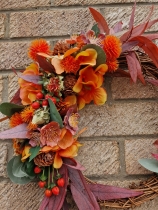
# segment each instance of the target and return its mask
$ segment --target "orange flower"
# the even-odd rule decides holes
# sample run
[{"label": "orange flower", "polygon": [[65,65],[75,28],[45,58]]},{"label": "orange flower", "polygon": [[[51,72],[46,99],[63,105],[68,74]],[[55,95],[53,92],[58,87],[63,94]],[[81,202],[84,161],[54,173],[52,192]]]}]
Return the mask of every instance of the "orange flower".
[{"label": "orange flower", "polygon": [[[42,90],[42,86],[40,85],[34,84],[30,82],[26,81],[25,80],[20,78],[18,81],[18,82],[20,86],[20,97],[22,101],[21,101],[23,105],[27,105],[32,103],[36,98],[36,94]],[[22,73],[25,75],[39,75],[39,69],[38,64],[32,63],[31,65],[27,67],[25,71]]]},{"label": "orange flower", "polygon": [[29,106],[25,108],[21,113],[21,117],[23,121],[24,122],[28,123],[32,120],[34,112],[35,110],[31,107],[33,106]]},{"label": "orange flower", "polygon": [[10,127],[17,127],[15,126],[19,125],[23,123],[23,121],[21,117],[20,113],[15,113],[15,115],[14,113],[10,119],[10,123],[9,121]]},{"label": "orange flower", "polygon": [[95,72],[91,66],[88,66],[81,70],[79,74],[80,75],[73,89],[74,92],[78,93],[78,98],[77,96],[78,101],[78,105],[79,109],[82,109],[85,105],[85,104],[89,103],[93,100],[96,105],[103,105],[107,99],[107,95],[105,90],[99,86],[103,85],[102,84],[103,80],[103,76],[107,70],[107,65],[105,64],[99,65]]},{"label": "orange flower", "polygon": [[107,35],[105,39],[103,40],[102,45],[103,43],[103,48],[106,54],[107,58],[107,60],[112,61],[116,60],[120,55],[122,49],[121,48],[121,43],[119,39],[120,38],[118,38],[115,36],[111,35]]},{"label": "orange flower", "polygon": [[38,124],[35,124],[31,122],[30,122],[27,127],[29,131],[30,130],[36,130],[38,126],[36,125]]},{"label": "orange flower", "polygon": [[97,64],[96,63],[97,54],[96,50],[92,49],[87,49],[84,51],[82,51],[75,56],[77,57],[72,57],[71,55],[79,50],[80,49],[76,47],[76,48],[71,49],[65,52],[64,56],[57,57],[53,57],[51,61],[51,62],[55,69],[57,74],[60,74],[64,72],[64,71],[68,73],[72,73],[76,74],[80,67],[80,65],[89,65],[93,66]]},{"label": "orange flower", "polygon": [[42,39],[39,39],[32,41],[30,46],[28,50],[28,56],[32,59],[36,61],[37,61],[36,54],[39,53],[43,53],[50,54],[50,47],[46,41],[47,40]]},{"label": "orange flower", "polygon": [[14,139],[13,140],[13,148],[16,155],[21,155],[22,153],[24,148],[21,146],[21,144],[23,141],[24,140]]},{"label": "orange flower", "polygon": [[27,158],[31,155],[29,152],[31,148],[31,146],[29,145],[25,145],[24,149],[23,149],[21,161],[24,162],[25,162]]},{"label": "orange flower", "polygon": [[107,61],[106,63],[108,66],[108,70],[109,72],[113,72],[117,70],[119,65],[117,61],[117,60],[113,61]]}]

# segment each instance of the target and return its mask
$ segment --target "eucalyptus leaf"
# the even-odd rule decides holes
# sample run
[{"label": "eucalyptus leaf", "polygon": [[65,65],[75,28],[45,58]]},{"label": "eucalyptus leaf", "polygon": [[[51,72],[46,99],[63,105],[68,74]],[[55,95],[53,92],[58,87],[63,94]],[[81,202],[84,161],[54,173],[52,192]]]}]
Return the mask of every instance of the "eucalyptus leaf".
[{"label": "eucalyptus leaf", "polygon": [[29,159],[29,163],[32,159],[33,161],[33,158],[35,158],[39,152],[40,148],[40,146],[35,146],[37,147],[32,147],[29,151],[29,152],[31,155]]},{"label": "eucalyptus leaf", "polygon": [[19,184],[26,184],[32,181],[32,178],[28,177],[18,177],[14,176],[12,171],[13,167],[13,165],[15,157],[14,157],[8,162],[7,167],[7,172],[9,177],[12,182]]},{"label": "eucalyptus leaf", "polygon": [[10,117],[16,112],[20,112],[24,107],[25,106],[18,105],[11,103],[10,103],[4,102],[6,103],[2,103],[0,106],[0,112],[5,115],[9,117]]},{"label": "eucalyptus leaf", "polygon": [[35,165],[33,160],[31,161],[26,161],[25,164],[25,169],[27,174],[32,177],[35,177],[34,169]]},{"label": "eucalyptus leaf", "polygon": [[26,177],[24,176],[28,177],[28,174],[24,171],[25,169],[24,165],[26,164],[23,162],[21,162],[21,157],[19,154],[17,157],[16,155],[13,162],[12,171],[13,175],[16,177]]},{"label": "eucalyptus leaf", "polygon": [[96,38],[100,32],[99,27],[98,29],[98,24],[97,23],[92,27],[91,31],[92,30],[95,32]]},{"label": "eucalyptus leaf", "polygon": [[61,128],[63,127],[63,122],[61,117],[55,105],[50,98],[49,100],[48,98],[50,109],[50,113],[51,121],[53,121],[58,122]]},{"label": "eucalyptus leaf", "polygon": [[95,49],[97,52],[96,66],[94,67],[97,67],[102,64],[105,64],[106,62],[106,55],[103,49],[100,47],[96,45],[92,44],[88,44],[86,45],[81,49],[84,50],[91,48]]},{"label": "eucalyptus leaf", "polygon": [[141,159],[137,161],[145,168],[153,172],[158,173],[158,160],[152,159]]}]

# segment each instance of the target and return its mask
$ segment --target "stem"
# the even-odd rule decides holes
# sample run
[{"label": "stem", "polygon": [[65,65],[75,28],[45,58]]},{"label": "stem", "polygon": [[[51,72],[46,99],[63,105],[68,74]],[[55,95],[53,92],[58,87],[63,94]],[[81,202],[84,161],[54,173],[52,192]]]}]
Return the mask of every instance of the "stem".
[{"label": "stem", "polygon": [[50,188],[50,167],[49,165],[48,172],[48,188]]},{"label": "stem", "polygon": [[52,183],[54,183],[54,168],[52,164]]}]

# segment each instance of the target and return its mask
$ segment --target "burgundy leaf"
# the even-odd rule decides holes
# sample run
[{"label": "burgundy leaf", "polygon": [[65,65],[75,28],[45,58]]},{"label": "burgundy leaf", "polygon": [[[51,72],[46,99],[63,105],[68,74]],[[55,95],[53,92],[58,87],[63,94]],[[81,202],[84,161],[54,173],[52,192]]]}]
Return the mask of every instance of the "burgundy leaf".
[{"label": "burgundy leaf", "polygon": [[141,191],[136,191],[128,189],[112,186],[99,184],[98,184],[89,184],[89,187],[90,189],[93,193],[95,197],[99,200],[108,200],[117,199],[133,197],[138,196],[143,194],[143,192]]},{"label": "burgundy leaf", "polygon": [[[63,163],[67,166],[75,169],[81,170],[85,170],[85,167],[80,164],[80,163],[73,159],[72,160],[71,158],[72,162],[73,163],[69,164]],[[64,159],[63,160],[64,162]]]},{"label": "burgundy leaf", "polygon": [[[76,191],[75,191],[77,195],[83,195],[79,198],[81,199],[77,202],[80,202],[81,205],[77,207],[81,207],[82,205],[82,201],[83,199],[86,203],[87,201],[87,205],[90,204],[90,208],[88,209],[93,210],[100,210],[99,206],[97,202],[89,188],[88,184],[87,184],[85,179],[81,171],[68,167],[69,177],[71,181],[71,183],[76,189]],[[75,163],[72,160],[72,159],[65,158],[64,161],[65,163],[69,165],[73,165]],[[75,194],[72,195],[75,197]],[[76,198],[73,199],[76,200]],[[92,205],[93,208],[91,208]]]},{"label": "burgundy leaf", "polygon": [[122,44],[122,53],[126,51],[132,50],[130,49],[134,47],[137,46],[138,42],[139,41],[132,41],[130,42],[126,42]]},{"label": "burgundy leaf", "polygon": [[121,31],[123,23],[122,22],[121,20],[120,22],[116,23],[114,27],[113,28],[114,32],[117,33]]},{"label": "burgundy leaf", "polygon": [[106,33],[107,36],[109,33],[109,28],[107,23],[103,16],[96,10],[95,9],[90,7],[89,9],[94,19],[98,24],[99,30],[100,28],[100,33]]},{"label": "burgundy leaf", "polygon": [[82,191],[77,188],[71,183],[70,188],[71,186],[71,191],[75,202],[77,205],[79,209],[80,210],[84,210],[82,209],[87,210],[95,210],[91,203],[89,201],[86,197],[82,192]]},{"label": "burgundy leaf", "polygon": [[37,75],[28,75],[18,74],[19,77],[27,81],[35,84],[40,84],[38,83],[40,79],[41,78]]},{"label": "burgundy leaf", "polygon": [[0,134],[0,139],[6,139],[17,138],[21,138],[21,139],[25,138],[29,138],[28,129],[27,130],[27,125],[28,124],[24,123],[22,124],[21,124],[8,130],[4,131],[3,130]]},{"label": "burgundy leaf", "polygon": [[158,150],[158,140],[156,140],[153,144]]},{"label": "burgundy leaf", "polygon": [[44,70],[46,70],[50,72],[54,72],[54,68],[51,64],[51,63],[48,62],[45,57],[42,56],[37,54],[36,57],[40,67]]},{"label": "burgundy leaf", "polygon": [[120,37],[120,41],[123,43],[127,41],[131,36],[133,29],[132,27],[131,29],[126,32]]},{"label": "burgundy leaf", "polygon": [[158,66],[158,49],[156,45],[151,41],[147,38],[143,36],[139,36],[135,37],[131,40],[133,41],[137,41],[139,42],[138,45],[140,47],[145,51],[152,60],[156,66],[157,68]]},{"label": "burgundy leaf", "polygon": [[141,66],[137,58],[136,57],[135,53],[133,52],[129,52],[128,55],[126,55],[127,62],[130,74],[133,81],[134,82],[136,83],[137,79],[137,76],[144,85],[145,83],[145,82],[144,78],[142,74]]},{"label": "burgundy leaf", "polygon": [[13,67],[12,66],[12,71],[17,75],[18,75],[15,68]]},{"label": "burgundy leaf", "polygon": [[148,15],[146,20],[148,21],[153,13],[154,9],[154,6],[152,4],[151,9],[151,10]]},{"label": "burgundy leaf", "polygon": [[131,15],[129,25],[129,29],[132,29],[133,27],[134,22],[134,18],[136,6],[136,1],[135,1]]},{"label": "burgundy leaf", "polygon": [[10,102],[13,103],[17,104],[21,104],[20,93],[20,87],[13,97]]},{"label": "burgundy leaf", "polygon": [[145,80],[156,86],[158,86],[158,80],[152,79],[147,79]]},{"label": "burgundy leaf", "polygon": [[158,154],[155,154],[151,153],[153,157],[157,160],[158,160]]},{"label": "burgundy leaf", "polygon": [[52,196],[49,202],[48,206],[48,210],[61,210],[62,207],[64,202],[67,190],[68,180],[68,174],[67,167],[65,165],[61,165],[63,166],[59,169],[59,173],[61,174],[65,181],[65,183],[64,187],[60,187],[60,192],[58,196]]},{"label": "burgundy leaf", "polygon": [[69,206],[70,206],[67,202],[65,198],[62,208],[62,210],[69,210]]},{"label": "burgundy leaf", "polygon": [[49,196],[49,198],[45,196],[44,197],[40,205],[39,210],[46,210],[46,207],[48,206],[48,202],[49,203],[51,198]]},{"label": "burgundy leaf", "polygon": [[158,34],[144,34],[143,36],[149,39],[149,40],[153,40],[158,39]]}]

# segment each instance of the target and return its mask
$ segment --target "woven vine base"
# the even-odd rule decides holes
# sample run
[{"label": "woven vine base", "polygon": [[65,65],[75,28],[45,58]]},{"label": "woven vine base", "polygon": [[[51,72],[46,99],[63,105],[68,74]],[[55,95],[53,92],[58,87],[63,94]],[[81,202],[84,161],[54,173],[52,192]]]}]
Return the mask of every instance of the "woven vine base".
[{"label": "woven vine base", "polygon": [[[145,194],[136,197],[124,199],[121,199],[106,201],[107,200],[103,201],[101,200],[97,202],[102,206],[111,208],[122,209],[127,209],[131,208],[132,209],[139,206],[145,202],[146,202],[153,199],[158,196],[158,178],[157,176],[153,176],[155,177],[152,177],[146,181],[144,181],[140,182],[139,186],[138,186],[133,183],[130,187],[130,189],[133,189],[137,191],[143,191],[144,193]],[[88,184],[93,182],[87,179]]]}]

